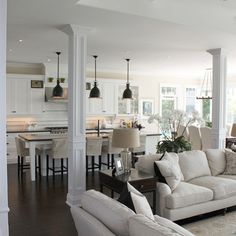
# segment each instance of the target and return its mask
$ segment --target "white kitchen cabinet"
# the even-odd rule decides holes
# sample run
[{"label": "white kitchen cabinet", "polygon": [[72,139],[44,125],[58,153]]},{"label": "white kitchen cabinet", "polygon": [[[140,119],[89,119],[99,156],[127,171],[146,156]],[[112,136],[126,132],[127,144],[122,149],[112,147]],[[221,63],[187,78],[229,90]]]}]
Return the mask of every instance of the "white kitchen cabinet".
[{"label": "white kitchen cabinet", "polygon": [[104,82],[102,85],[102,97],[103,95],[102,104],[102,113],[105,114],[116,114],[117,110],[117,88],[116,84],[115,84],[111,82]]},{"label": "white kitchen cabinet", "polygon": [[30,80],[26,79],[14,79],[10,78],[12,79],[7,79],[7,113],[10,114],[28,114],[30,111],[29,100],[30,102],[30,93],[29,95],[30,87]]},{"label": "white kitchen cabinet", "polygon": [[33,114],[43,114],[41,113],[45,112],[45,108],[44,93],[44,88],[31,88],[30,93],[30,113]]},{"label": "white kitchen cabinet", "polygon": [[31,88],[31,80],[43,80],[43,76],[33,75],[20,75],[8,74],[7,77],[6,84],[7,92],[6,90],[7,96],[6,94],[7,113],[8,115],[35,114],[40,114],[45,111],[44,106],[44,88]]}]

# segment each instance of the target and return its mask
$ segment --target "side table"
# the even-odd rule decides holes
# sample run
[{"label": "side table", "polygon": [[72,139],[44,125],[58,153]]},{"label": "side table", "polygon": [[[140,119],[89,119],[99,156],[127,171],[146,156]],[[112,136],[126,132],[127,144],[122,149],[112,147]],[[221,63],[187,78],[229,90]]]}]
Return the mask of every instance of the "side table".
[{"label": "side table", "polygon": [[123,174],[118,176],[112,176],[112,171],[113,170],[110,169],[102,171],[99,172],[100,184],[100,191],[103,192],[103,188],[104,186],[111,190],[111,195],[112,199],[114,196],[114,192],[115,192],[120,194],[122,191],[127,181],[139,191],[142,193],[151,192],[153,193],[153,211],[155,215],[156,209],[156,183],[158,180],[158,178],[149,174],[139,171],[135,169],[131,169],[131,172],[127,174]]}]

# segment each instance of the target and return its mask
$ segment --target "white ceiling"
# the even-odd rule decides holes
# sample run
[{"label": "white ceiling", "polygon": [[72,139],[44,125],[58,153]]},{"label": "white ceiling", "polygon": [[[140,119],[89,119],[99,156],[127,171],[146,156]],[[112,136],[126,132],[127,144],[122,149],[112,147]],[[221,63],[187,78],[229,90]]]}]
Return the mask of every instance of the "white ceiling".
[{"label": "white ceiling", "polygon": [[[65,24],[76,24],[93,28],[88,37],[88,55],[98,54],[98,70],[113,72],[126,72],[126,67],[125,57],[131,57],[131,73],[140,75],[163,76],[187,76],[196,77],[203,74],[203,70],[211,65],[211,56],[204,51],[208,49],[222,47],[228,51],[229,75],[236,75],[236,0],[230,0],[114,0],[19,0],[8,0],[8,12],[7,57],[8,61],[44,63],[49,58],[53,64],[56,60],[55,51],[62,51],[61,61],[67,64],[67,36],[58,29]],[[88,56],[88,68],[93,69],[94,65],[93,58]],[[20,38],[23,42],[19,43]]]}]

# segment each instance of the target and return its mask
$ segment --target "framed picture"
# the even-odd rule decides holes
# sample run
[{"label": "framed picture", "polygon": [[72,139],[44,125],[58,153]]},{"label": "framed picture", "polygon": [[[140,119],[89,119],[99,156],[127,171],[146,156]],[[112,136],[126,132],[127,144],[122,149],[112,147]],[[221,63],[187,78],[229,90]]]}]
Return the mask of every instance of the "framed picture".
[{"label": "framed picture", "polygon": [[154,113],[154,99],[141,99],[141,107],[140,111],[142,118],[147,118]]},{"label": "framed picture", "polygon": [[116,159],[115,157],[114,163],[115,161],[116,174],[115,172],[116,177],[118,175],[120,175],[124,173],[124,167],[123,162],[121,157],[117,157]]},{"label": "framed picture", "polygon": [[43,88],[43,81],[41,80],[31,80],[31,88]]}]

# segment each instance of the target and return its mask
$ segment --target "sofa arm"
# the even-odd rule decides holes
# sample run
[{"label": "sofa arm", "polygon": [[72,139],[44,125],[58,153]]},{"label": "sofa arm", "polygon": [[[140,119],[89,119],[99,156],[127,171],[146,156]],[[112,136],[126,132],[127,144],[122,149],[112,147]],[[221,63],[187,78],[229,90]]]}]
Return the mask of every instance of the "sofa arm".
[{"label": "sofa arm", "polygon": [[166,196],[171,194],[171,190],[169,186],[166,184],[161,182],[157,182],[156,185],[156,195],[157,193],[156,200],[157,200],[156,203],[157,214],[161,216],[164,216],[164,210],[166,206]]}]

